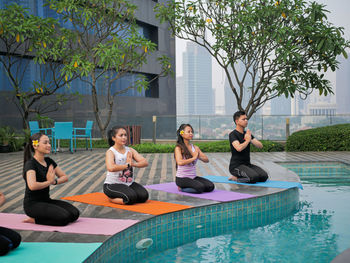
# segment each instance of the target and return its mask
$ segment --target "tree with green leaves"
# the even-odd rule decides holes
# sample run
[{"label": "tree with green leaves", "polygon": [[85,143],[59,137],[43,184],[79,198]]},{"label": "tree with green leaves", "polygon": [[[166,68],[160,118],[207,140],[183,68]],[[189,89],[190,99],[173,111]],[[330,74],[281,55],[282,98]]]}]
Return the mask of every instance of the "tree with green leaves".
[{"label": "tree with green leaves", "polygon": [[[21,6],[16,4],[11,4],[0,10],[0,50],[1,48],[0,64],[8,77],[11,86],[14,92],[11,98],[17,107],[22,117],[23,123],[23,128],[28,128],[28,119],[31,114],[40,115],[57,110],[59,106],[72,97],[74,94],[67,95],[61,94],[57,94],[58,90],[65,88],[69,88],[69,82],[74,79],[75,75],[73,71],[69,79],[62,75],[60,71],[62,67],[60,60],[64,57],[68,57],[71,51],[67,48],[69,41],[69,31],[58,26],[57,20],[50,18],[43,18],[29,14],[28,11]],[[33,75],[35,71],[39,77],[26,84],[25,76]]]},{"label": "tree with green leaves", "polygon": [[[136,22],[135,13],[137,7],[125,0],[48,0],[48,5],[59,13],[63,22],[71,24],[72,32],[75,36],[75,41],[71,47],[75,54],[73,58],[66,62],[63,71],[69,77],[72,70],[79,69],[81,80],[87,83],[91,89],[91,96],[95,118],[103,138],[106,138],[106,130],[111,120],[113,107],[116,97],[130,89],[136,88],[139,91],[147,88],[149,81],[142,75],[132,81],[128,87],[117,87],[117,80],[134,72],[138,72],[141,67],[147,63],[147,56],[156,50],[156,44],[147,39],[138,32],[139,27]],[[171,71],[171,67],[169,58],[165,56],[160,56],[158,60],[162,67],[161,73],[157,77],[166,75]]]},{"label": "tree with green leaves", "polygon": [[[310,3],[304,0],[220,0],[170,0],[156,5],[157,17],[163,22],[168,22],[174,35],[181,39],[192,41],[205,48],[224,70],[233,93],[239,110],[245,110],[249,118],[269,100],[282,95],[293,97],[297,92],[306,95],[317,89],[320,95],[332,93],[332,88],[329,81],[324,78],[324,73],[329,69],[335,71],[338,66],[337,56],[342,54],[347,58],[346,49],[350,46],[349,42],[343,38],[343,28],[332,25],[327,19],[325,6],[314,2]],[[245,100],[244,96],[249,96]],[[248,102],[244,105],[244,101]]]}]

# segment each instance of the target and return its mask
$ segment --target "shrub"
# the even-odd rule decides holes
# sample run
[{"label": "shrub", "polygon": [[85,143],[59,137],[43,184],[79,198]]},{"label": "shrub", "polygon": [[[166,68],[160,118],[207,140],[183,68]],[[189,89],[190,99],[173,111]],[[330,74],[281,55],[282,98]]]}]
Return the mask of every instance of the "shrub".
[{"label": "shrub", "polygon": [[263,147],[264,148],[260,149],[251,145],[251,152],[281,152],[285,150],[285,146],[280,143],[272,141],[266,140],[262,140]]},{"label": "shrub", "polygon": [[[142,144],[131,146],[136,150],[141,153],[174,153],[175,144],[159,144],[145,143]],[[204,152],[230,152],[230,145],[228,140],[224,140],[225,141],[202,142],[194,143]],[[251,151],[269,152],[276,151],[284,151],[284,148],[282,144],[270,141],[262,141],[263,145],[264,145],[263,149],[259,149],[251,145]]]},{"label": "shrub", "polygon": [[20,141],[16,138],[17,136],[15,133],[13,128],[9,126],[2,126],[4,127],[0,127],[0,140],[1,152],[9,152],[16,151],[20,149],[21,149],[21,145],[22,141]]},{"label": "shrub", "polygon": [[142,144],[134,145],[130,146],[135,149],[137,151],[141,153],[172,153],[174,152],[175,144],[158,144],[148,143],[144,143]]},{"label": "shrub", "polygon": [[306,130],[296,132],[291,135],[288,139],[286,145],[286,150],[289,151],[350,151],[350,124],[340,124],[337,125],[322,127]]}]

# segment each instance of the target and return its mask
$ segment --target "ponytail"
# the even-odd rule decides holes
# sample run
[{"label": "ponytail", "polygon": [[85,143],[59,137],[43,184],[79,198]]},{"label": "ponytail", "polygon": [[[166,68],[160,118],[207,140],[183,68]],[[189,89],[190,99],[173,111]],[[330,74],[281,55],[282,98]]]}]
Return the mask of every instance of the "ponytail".
[{"label": "ponytail", "polygon": [[32,153],[34,153],[33,141],[38,140],[40,140],[41,136],[45,135],[41,133],[34,133],[29,139],[25,146],[24,150],[24,154],[23,169],[25,164],[28,160],[32,159]]}]

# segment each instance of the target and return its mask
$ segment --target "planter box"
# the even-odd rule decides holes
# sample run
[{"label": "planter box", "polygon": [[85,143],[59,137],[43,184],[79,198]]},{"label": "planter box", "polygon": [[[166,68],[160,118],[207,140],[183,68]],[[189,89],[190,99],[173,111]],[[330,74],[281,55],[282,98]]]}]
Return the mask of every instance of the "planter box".
[{"label": "planter box", "polygon": [[10,145],[0,145],[0,153],[6,153],[10,152]]}]

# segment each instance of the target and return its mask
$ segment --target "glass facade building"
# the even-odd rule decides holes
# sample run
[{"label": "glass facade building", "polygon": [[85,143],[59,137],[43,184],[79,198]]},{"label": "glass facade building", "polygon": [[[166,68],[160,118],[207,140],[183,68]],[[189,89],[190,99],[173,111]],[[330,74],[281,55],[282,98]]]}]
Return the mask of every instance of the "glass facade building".
[{"label": "glass facade building", "polygon": [[[152,122],[152,115],[176,115],[176,95],[175,78],[170,76],[160,78],[151,82],[148,89],[139,92],[135,89],[129,89],[115,98],[112,117],[110,126],[119,125],[142,125],[142,137],[151,138],[152,130],[148,131],[148,122]],[[148,63],[140,68],[126,75],[115,81],[111,89],[112,92],[123,90],[140,77],[140,73],[150,81],[162,71],[157,61],[157,57],[164,55],[170,57],[174,71],[175,69],[175,42],[168,29],[166,24],[160,24],[156,18],[153,9],[156,3],[161,1],[146,0],[140,1],[129,1],[138,6],[136,14],[139,33],[157,45],[157,50],[148,56]],[[86,120],[95,120],[91,99],[91,88],[84,80],[75,79],[65,88],[59,89],[58,94],[80,93],[80,98],[68,101],[56,111],[44,114],[56,121],[74,121],[74,126],[81,127],[85,125]],[[22,128],[22,119],[20,113],[14,103],[14,92],[4,67],[0,63],[0,101],[1,117],[0,126],[9,125],[19,130]],[[21,89],[26,92],[33,88],[33,81],[40,80],[51,81],[54,73],[43,75],[44,70],[40,70],[41,65],[34,63],[33,58],[27,57],[12,70],[21,72]],[[58,20],[61,26],[72,29],[70,22],[64,22],[55,11],[45,5],[45,0],[1,0],[0,8],[5,8],[7,4],[16,3],[27,9],[30,14],[42,17],[52,17]],[[107,104],[103,103],[105,93],[103,77],[97,82],[97,90],[101,100],[100,106],[102,114],[102,119],[107,116],[102,112],[107,112]],[[100,137],[98,128],[94,124],[94,136]],[[175,129],[175,121],[173,125],[169,125],[169,129]],[[29,116],[30,120],[35,118],[34,114]],[[0,50],[0,55],[4,55],[4,50]],[[58,68],[56,74],[60,74]]]}]

